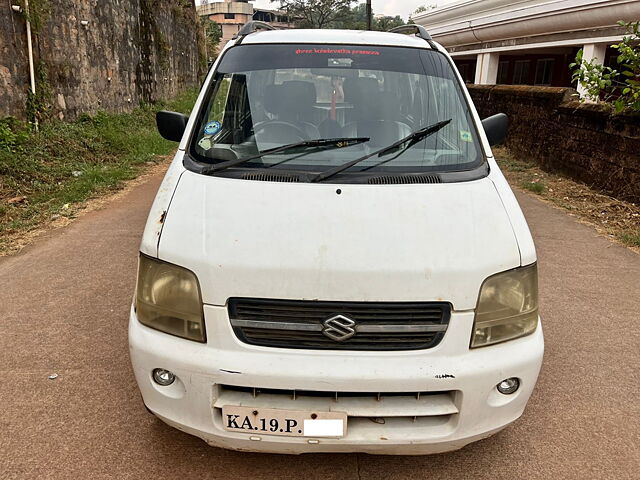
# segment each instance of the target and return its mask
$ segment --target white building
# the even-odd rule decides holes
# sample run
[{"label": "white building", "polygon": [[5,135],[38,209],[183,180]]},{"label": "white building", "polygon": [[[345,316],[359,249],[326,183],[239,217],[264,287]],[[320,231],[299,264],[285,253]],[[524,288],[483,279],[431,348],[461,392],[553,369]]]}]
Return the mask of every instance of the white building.
[{"label": "white building", "polygon": [[616,50],[609,47],[622,39],[625,30],[616,24],[620,21],[640,21],[640,0],[463,0],[425,13],[413,18],[417,24],[424,25],[434,38],[448,48],[466,81],[481,84],[522,84],[564,86],[571,86],[571,77],[568,65],[573,62],[579,49],[584,48],[584,59],[596,59],[601,63],[615,65]]}]

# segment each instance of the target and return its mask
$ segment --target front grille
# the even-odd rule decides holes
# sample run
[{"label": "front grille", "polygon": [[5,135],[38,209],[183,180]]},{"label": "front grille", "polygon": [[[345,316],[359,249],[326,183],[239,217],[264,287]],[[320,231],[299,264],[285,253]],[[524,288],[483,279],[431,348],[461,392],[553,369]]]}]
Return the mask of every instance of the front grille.
[{"label": "front grille", "polygon": [[369,350],[380,351],[428,349],[438,344],[445,334],[451,314],[451,304],[441,302],[338,302],[232,298],[228,302],[229,315],[234,332],[241,341],[254,345],[270,347],[330,350]]}]

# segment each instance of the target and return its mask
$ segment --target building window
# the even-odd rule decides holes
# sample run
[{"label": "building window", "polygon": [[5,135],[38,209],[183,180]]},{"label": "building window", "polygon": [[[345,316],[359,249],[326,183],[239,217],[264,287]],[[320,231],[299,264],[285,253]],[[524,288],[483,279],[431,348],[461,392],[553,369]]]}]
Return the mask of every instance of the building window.
[{"label": "building window", "polygon": [[508,84],[509,62],[510,61],[500,61],[499,63],[497,77],[497,84]]},{"label": "building window", "polygon": [[457,66],[460,74],[464,81],[467,82],[467,81],[469,74],[469,65],[467,64],[462,64]]},{"label": "building window", "polygon": [[515,62],[514,67],[513,84],[516,85],[527,84],[529,79],[529,68],[530,60],[519,60]]},{"label": "building window", "polygon": [[235,19],[235,14],[233,13],[224,13],[224,19]]},{"label": "building window", "polygon": [[539,85],[546,86],[551,85],[553,76],[553,72],[555,61],[554,59],[539,59],[536,64],[535,85]]}]

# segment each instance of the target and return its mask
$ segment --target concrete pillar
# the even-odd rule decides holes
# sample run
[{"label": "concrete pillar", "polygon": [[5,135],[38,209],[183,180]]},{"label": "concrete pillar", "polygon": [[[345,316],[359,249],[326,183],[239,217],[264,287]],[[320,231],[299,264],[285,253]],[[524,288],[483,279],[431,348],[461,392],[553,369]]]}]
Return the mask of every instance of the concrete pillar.
[{"label": "concrete pillar", "polygon": [[[583,47],[583,60],[586,61],[593,62],[597,64],[603,65],[604,63],[607,45],[608,44],[596,43],[586,44]],[[587,97],[586,92],[582,86],[578,84],[577,89],[579,94],[581,98]]]},{"label": "concrete pillar", "polygon": [[492,85],[496,84],[499,62],[499,53],[480,53],[477,57],[477,61],[475,79],[476,84]]}]

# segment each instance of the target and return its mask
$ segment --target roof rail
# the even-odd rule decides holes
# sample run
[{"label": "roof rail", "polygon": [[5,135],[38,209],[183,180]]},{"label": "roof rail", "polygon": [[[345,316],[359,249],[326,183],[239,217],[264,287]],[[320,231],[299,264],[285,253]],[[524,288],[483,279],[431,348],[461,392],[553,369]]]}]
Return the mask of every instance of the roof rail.
[{"label": "roof rail", "polygon": [[246,36],[259,30],[276,30],[276,28],[269,24],[265,22],[259,21],[249,21],[239,30],[237,34],[232,37],[232,39],[240,38]]},{"label": "roof rail", "polygon": [[406,25],[399,26],[387,31],[390,33],[414,33],[417,37],[421,38],[427,42],[432,48],[432,49],[437,50],[437,47],[428,31],[421,25],[413,24],[408,24]]}]

